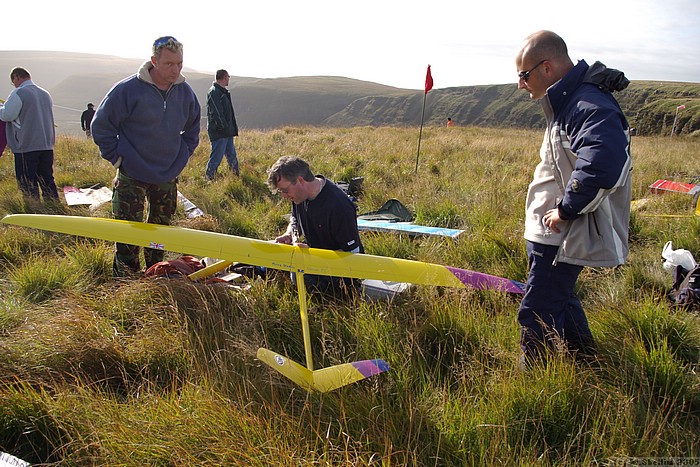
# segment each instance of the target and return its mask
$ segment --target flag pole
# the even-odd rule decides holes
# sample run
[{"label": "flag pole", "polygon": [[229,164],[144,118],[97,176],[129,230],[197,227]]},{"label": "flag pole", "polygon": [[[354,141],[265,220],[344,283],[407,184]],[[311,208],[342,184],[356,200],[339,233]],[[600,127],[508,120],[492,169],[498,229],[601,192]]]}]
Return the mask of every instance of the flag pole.
[{"label": "flag pole", "polygon": [[432,89],[433,85],[433,81],[431,73],[431,66],[428,64],[425,83],[424,96],[422,108],[420,130],[419,135],[417,155],[416,160],[415,173],[417,173],[419,160],[421,140],[422,140],[422,132],[424,121],[424,117],[425,105],[428,92]]},{"label": "flag pole", "polygon": [[675,114],[671,132],[671,137],[672,137],[675,131],[678,113],[679,109],[685,109],[685,105],[683,104],[677,106]]},{"label": "flag pole", "polygon": [[675,113],[674,119],[672,127],[671,133],[670,137],[671,136],[672,138],[675,131],[676,124],[678,113],[678,108],[677,106]]},{"label": "flag pole", "polygon": [[419,158],[422,135],[422,131],[423,127],[424,119],[425,101],[426,102],[427,93],[425,93],[424,96],[422,109],[421,120],[419,136],[418,145],[417,155],[416,160],[415,173],[417,173],[418,169]]}]

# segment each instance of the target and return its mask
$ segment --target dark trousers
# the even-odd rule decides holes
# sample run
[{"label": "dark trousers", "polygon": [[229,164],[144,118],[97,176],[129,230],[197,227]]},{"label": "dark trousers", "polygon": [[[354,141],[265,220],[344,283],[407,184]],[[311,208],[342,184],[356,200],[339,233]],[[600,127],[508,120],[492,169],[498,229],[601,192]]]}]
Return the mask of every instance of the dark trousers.
[{"label": "dark trousers", "polygon": [[546,349],[556,350],[557,341],[566,344],[567,350],[586,355],[595,354],[595,345],[584,310],[574,288],[578,277],[584,267],[561,262],[553,263],[558,251],[558,246],[544,245],[527,241],[529,273],[526,285],[526,291],[521,303],[518,315],[518,320],[521,326],[521,347],[526,359],[535,360],[543,358]]},{"label": "dark trousers", "polygon": [[[320,294],[325,296],[338,298],[349,297],[357,293],[360,288],[361,284],[360,280],[355,279],[331,276],[316,275],[310,274],[304,274],[304,283],[308,292],[314,294]],[[296,286],[297,275],[294,273],[290,273],[292,281]]]},{"label": "dark trousers", "polygon": [[[177,207],[177,179],[159,184],[151,184],[138,181],[119,171],[115,183],[112,201],[113,218],[117,219],[142,222],[144,213],[144,201],[148,206],[146,222],[155,224],[168,225]],[[140,272],[139,250],[138,246],[117,243],[112,273],[117,277]],[[144,248],[144,256],[147,268],[163,260],[164,256],[164,250],[151,248]]]},{"label": "dark trousers", "polygon": [[53,150],[44,150],[42,151],[34,151],[14,154],[15,168],[15,172],[18,186],[24,197],[39,200],[40,196],[40,190],[45,201],[49,199],[58,200],[58,193],[53,174],[54,153]]}]

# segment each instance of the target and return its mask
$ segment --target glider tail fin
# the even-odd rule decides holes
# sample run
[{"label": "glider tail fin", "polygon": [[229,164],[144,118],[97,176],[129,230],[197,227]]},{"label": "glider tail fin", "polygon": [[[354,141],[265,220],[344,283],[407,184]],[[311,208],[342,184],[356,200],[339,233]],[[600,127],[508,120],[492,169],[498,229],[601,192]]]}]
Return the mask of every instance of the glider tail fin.
[{"label": "glider tail fin", "polygon": [[314,391],[325,393],[384,372],[389,370],[389,365],[382,359],[366,360],[327,367],[313,371],[286,357],[264,348],[259,348],[257,354],[257,358],[299,386],[309,391]]}]

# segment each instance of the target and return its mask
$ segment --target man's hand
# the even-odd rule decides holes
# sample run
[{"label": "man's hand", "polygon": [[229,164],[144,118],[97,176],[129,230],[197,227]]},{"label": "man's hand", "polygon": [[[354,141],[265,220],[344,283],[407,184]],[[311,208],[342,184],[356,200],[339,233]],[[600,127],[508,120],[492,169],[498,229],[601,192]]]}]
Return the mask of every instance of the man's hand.
[{"label": "man's hand", "polygon": [[547,211],[543,218],[545,226],[550,229],[555,233],[559,233],[560,231],[557,225],[565,221],[560,218],[559,215],[558,208],[554,208]]},{"label": "man's hand", "polygon": [[293,236],[290,234],[286,234],[286,233],[282,235],[275,238],[275,243],[285,244],[292,245],[304,248],[308,248],[308,245],[304,243],[300,242],[294,242],[293,240]]},{"label": "man's hand", "polygon": [[286,233],[282,235],[275,238],[275,243],[287,244],[290,245],[293,243],[293,239],[291,234]]}]

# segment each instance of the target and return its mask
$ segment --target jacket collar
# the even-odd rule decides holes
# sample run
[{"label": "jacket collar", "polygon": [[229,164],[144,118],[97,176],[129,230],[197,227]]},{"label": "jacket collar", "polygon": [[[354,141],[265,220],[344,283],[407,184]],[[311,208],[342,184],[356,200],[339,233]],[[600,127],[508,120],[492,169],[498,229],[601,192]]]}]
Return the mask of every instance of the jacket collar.
[{"label": "jacket collar", "polygon": [[[138,71],[137,75],[139,79],[153,85],[155,85],[150,75],[149,71],[154,67],[151,61],[149,60],[142,64]],[[183,83],[186,79],[184,75],[180,74],[174,84],[175,85]]]},{"label": "jacket collar", "polygon": [[548,89],[546,94],[554,113],[563,106],[573,93],[581,84],[585,75],[590,66],[584,60],[580,60],[568,73],[555,83]]},{"label": "jacket collar", "polygon": [[218,89],[223,92],[227,93],[229,92],[228,89],[220,85],[218,82],[214,81],[212,84],[214,85],[212,86]]}]

